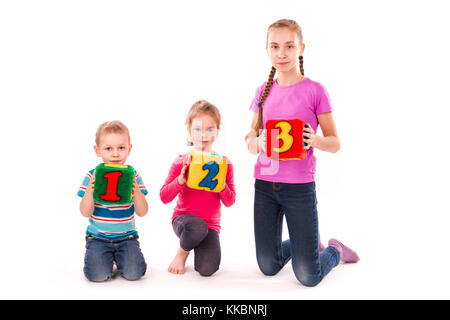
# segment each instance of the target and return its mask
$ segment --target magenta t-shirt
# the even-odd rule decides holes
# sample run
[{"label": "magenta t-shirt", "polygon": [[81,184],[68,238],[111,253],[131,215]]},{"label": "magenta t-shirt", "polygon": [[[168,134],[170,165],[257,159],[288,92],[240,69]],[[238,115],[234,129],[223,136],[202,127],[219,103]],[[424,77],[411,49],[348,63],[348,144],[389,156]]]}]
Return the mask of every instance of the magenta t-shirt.
[{"label": "magenta t-shirt", "polygon": [[[324,86],[306,77],[303,81],[289,86],[279,86],[275,80],[263,105],[263,125],[264,129],[267,120],[290,119],[300,119],[309,124],[317,132],[318,123],[317,116],[322,113],[332,111],[328,94]],[[279,161],[268,158],[264,152],[261,152],[255,165],[254,176],[257,179],[274,182],[291,183],[306,183],[314,181],[315,177],[316,159],[313,148],[310,148],[307,152],[307,158],[300,160],[289,160]],[[258,103],[266,82],[257,89],[255,97],[252,102],[250,108],[253,112],[258,112]]]}]

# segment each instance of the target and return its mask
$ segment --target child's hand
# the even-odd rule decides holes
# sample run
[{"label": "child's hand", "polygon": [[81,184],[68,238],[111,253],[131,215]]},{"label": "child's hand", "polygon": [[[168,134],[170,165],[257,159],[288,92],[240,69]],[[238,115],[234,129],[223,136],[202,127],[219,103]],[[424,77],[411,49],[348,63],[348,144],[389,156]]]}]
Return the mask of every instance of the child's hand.
[{"label": "child's hand", "polygon": [[142,193],[136,180],[136,176],[134,176],[132,192],[132,201],[134,205],[135,212],[138,216],[142,217],[146,215],[148,211],[148,205],[146,201],[144,193]]},{"label": "child's hand", "polygon": [[95,204],[93,196],[94,191],[95,175],[95,169],[90,180],[88,184],[84,195],[80,203],[80,211],[83,216],[87,217],[91,217],[94,211]]},{"label": "child's hand", "polygon": [[188,164],[183,164],[183,167],[180,173],[180,174],[177,179],[179,185],[184,185],[186,183],[187,179],[186,180]]},{"label": "child's hand", "polygon": [[266,129],[263,129],[261,133],[258,137],[258,150],[263,151],[265,154],[266,150]]},{"label": "child's hand", "polygon": [[138,184],[136,180],[136,176],[134,176],[133,184],[132,193],[132,195],[133,199],[135,195],[140,194],[137,192],[141,192]]},{"label": "child's hand", "polygon": [[95,169],[92,175],[92,178],[90,180],[86,189],[86,192],[84,193],[88,193],[92,195],[93,195],[94,191],[95,175]]},{"label": "child's hand", "polygon": [[303,148],[306,150],[310,149],[310,148],[315,146],[315,143],[317,136],[312,128],[309,124],[306,124],[306,127],[304,127],[303,132],[304,139],[303,140],[307,145]]}]

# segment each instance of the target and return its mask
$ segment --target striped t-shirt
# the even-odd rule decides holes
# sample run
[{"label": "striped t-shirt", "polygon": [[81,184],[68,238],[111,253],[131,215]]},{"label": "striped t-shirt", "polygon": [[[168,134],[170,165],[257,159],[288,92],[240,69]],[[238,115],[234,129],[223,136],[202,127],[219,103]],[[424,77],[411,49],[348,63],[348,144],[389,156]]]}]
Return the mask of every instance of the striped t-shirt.
[{"label": "striped t-shirt", "polygon": [[[110,205],[95,203],[93,214],[89,219],[89,224],[87,228],[86,233],[103,239],[114,240],[125,238],[131,235],[138,235],[135,227],[134,208],[133,200],[129,204],[115,205]],[[94,172],[94,168],[86,174],[78,191],[78,196],[83,197]],[[140,191],[145,195],[149,194],[140,175],[135,171],[136,182],[139,185]]]}]

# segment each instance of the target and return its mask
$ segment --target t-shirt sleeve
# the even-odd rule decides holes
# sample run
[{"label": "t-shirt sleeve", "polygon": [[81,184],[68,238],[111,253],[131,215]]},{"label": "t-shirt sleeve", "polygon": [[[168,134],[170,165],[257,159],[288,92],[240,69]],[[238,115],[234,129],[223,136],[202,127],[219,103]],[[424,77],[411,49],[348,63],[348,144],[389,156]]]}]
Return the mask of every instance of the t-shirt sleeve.
[{"label": "t-shirt sleeve", "polygon": [[135,170],[135,173],[136,181],[138,185],[141,192],[145,195],[149,194],[148,193],[148,192],[147,188],[146,188],[142,178]]},{"label": "t-shirt sleeve", "polygon": [[79,197],[83,197],[87,188],[88,185],[92,177],[94,170],[88,171],[84,178],[78,190],[77,194]]},{"label": "t-shirt sleeve", "polygon": [[333,111],[331,106],[331,102],[328,93],[326,89],[322,84],[318,83],[317,84],[316,88],[315,101],[315,111],[316,115],[318,115],[325,112],[329,112]]},{"label": "t-shirt sleeve", "polygon": [[262,93],[264,89],[266,83],[265,83],[259,87],[258,88],[256,91],[255,96],[251,103],[250,107],[250,111],[251,110],[255,112],[258,112],[258,104]]}]

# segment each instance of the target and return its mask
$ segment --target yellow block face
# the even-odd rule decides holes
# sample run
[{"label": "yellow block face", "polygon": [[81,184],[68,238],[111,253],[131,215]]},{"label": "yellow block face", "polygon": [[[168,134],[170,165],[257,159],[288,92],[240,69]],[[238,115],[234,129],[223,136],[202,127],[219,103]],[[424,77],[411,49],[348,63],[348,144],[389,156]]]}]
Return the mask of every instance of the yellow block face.
[{"label": "yellow block face", "polygon": [[220,192],[224,188],[228,166],[225,158],[214,154],[192,150],[190,154],[190,161],[187,182],[188,187],[195,189],[203,190],[213,192]]}]

